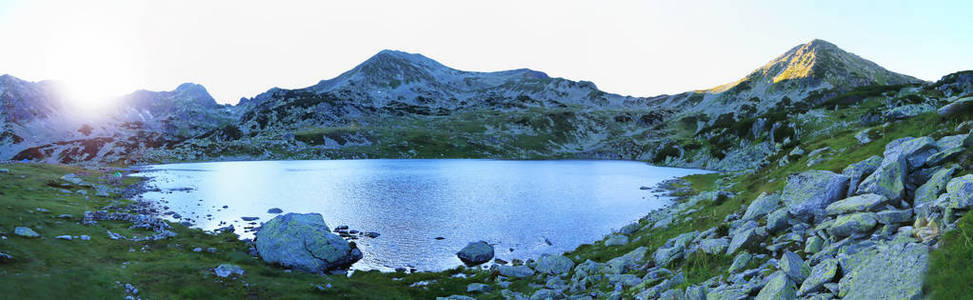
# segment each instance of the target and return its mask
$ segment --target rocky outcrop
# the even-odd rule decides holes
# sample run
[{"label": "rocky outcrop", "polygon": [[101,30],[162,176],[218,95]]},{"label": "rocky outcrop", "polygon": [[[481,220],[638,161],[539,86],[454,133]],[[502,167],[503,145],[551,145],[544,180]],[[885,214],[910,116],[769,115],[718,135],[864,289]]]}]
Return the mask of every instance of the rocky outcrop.
[{"label": "rocky outcrop", "polygon": [[347,268],[362,258],[363,254],[354,243],[349,243],[337,235],[332,233],[320,214],[314,213],[304,214],[288,213],[283,215],[279,215],[262,225],[261,229],[256,234],[256,249],[260,256],[265,262],[312,273],[323,273],[333,270]]}]

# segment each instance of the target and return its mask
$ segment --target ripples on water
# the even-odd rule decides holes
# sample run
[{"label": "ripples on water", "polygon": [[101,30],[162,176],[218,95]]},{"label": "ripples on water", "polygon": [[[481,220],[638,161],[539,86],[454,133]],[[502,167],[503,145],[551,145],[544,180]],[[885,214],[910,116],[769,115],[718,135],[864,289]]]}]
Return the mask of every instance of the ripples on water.
[{"label": "ripples on water", "polygon": [[461,265],[454,253],[471,241],[485,240],[495,245],[496,257],[504,259],[537,257],[545,253],[557,253],[573,249],[583,243],[590,243],[664,205],[666,200],[640,188],[674,177],[704,172],[697,170],[654,167],[640,162],[618,161],[404,160],[333,160],[329,161],[270,161],[193,163],[149,166],[142,176],[150,177],[150,184],[160,188],[157,192],[144,193],[143,198],[157,201],[179,215],[195,219],[195,226],[208,230],[218,228],[221,221],[233,224],[244,238],[253,236],[241,230],[247,224],[239,218],[245,216],[260,217],[259,223],[276,216],[266,212],[271,208],[281,208],[284,212],[321,213],[329,227],[348,225],[353,229],[379,232],[381,236],[374,239],[363,237],[356,242],[366,256],[352,268],[390,270],[399,267],[412,266],[420,270],[442,270]]}]

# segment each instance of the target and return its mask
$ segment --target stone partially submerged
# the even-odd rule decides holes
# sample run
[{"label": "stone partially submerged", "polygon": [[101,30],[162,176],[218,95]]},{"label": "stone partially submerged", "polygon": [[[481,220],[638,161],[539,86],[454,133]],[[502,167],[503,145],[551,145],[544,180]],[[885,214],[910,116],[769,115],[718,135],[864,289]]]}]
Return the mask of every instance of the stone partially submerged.
[{"label": "stone partially submerged", "polygon": [[264,224],[256,234],[256,249],[260,256],[265,262],[312,273],[321,273],[333,270],[346,268],[359,260],[363,257],[362,252],[353,244],[332,233],[320,214],[314,213],[305,214],[289,213],[284,215],[279,215]]},{"label": "stone partially submerged", "polygon": [[461,261],[468,266],[473,266],[488,262],[494,257],[494,248],[485,241],[478,241],[476,242],[471,242],[457,253],[456,254]]}]

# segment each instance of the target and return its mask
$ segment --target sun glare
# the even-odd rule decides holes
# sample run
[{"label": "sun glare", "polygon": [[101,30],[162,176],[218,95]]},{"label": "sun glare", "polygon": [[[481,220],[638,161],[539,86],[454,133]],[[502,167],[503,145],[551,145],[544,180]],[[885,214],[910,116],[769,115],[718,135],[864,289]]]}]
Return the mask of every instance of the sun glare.
[{"label": "sun glare", "polygon": [[141,75],[142,64],[134,53],[138,53],[129,28],[122,27],[102,19],[90,17],[67,24],[60,24],[47,38],[47,69],[51,77],[60,83],[70,104],[78,109],[74,111],[84,117],[97,117],[106,115],[119,96],[130,93],[144,84]]}]

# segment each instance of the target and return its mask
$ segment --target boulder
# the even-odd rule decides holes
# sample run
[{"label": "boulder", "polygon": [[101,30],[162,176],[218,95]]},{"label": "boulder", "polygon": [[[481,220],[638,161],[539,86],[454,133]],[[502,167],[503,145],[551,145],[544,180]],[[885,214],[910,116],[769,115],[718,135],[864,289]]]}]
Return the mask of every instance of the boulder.
[{"label": "boulder", "polygon": [[[958,135],[945,136],[936,141],[936,144],[944,151],[950,149],[959,149],[967,147],[973,146],[973,135],[967,134],[960,134]],[[956,131],[970,131],[970,129],[964,130],[960,129]]]},{"label": "boulder", "polygon": [[814,267],[811,271],[809,276],[804,280],[797,292],[797,296],[804,296],[810,293],[820,290],[825,284],[830,282],[834,279],[838,272],[838,262],[834,259],[826,259],[814,266]]},{"label": "boulder", "polygon": [[741,220],[753,220],[764,216],[775,210],[779,206],[780,200],[779,196],[775,194],[766,195],[768,194],[763,193],[755,199],[748,207]]},{"label": "boulder", "polygon": [[755,299],[758,300],[769,300],[792,299],[796,299],[796,289],[795,284],[787,275],[779,271],[771,275],[770,279],[764,287],[759,292]]},{"label": "boulder", "polygon": [[728,269],[728,273],[732,274],[737,272],[741,270],[746,267],[749,263],[752,257],[753,256],[749,253],[745,251],[737,255],[734,259],[731,265]]},{"label": "boulder", "polygon": [[962,98],[941,107],[937,111],[938,114],[943,117],[954,117],[968,112],[973,111],[973,97],[965,97],[967,98]]},{"label": "boulder", "polygon": [[925,161],[925,166],[931,167],[938,166],[945,162],[953,159],[957,157],[966,150],[963,148],[948,148],[932,155]]},{"label": "boulder", "polygon": [[544,255],[537,260],[535,270],[542,273],[555,274],[563,274],[568,273],[575,264],[571,259],[562,255]]},{"label": "boulder", "polygon": [[699,232],[693,231],[694,232],[684,233],[676,237],[669,240],[653,254],[653,258],[657,266],[666,266],[673,261],[682,258],[686,248]]},{"label": "boulder", "polygon": [[913,207],[917,208],[917,213],[921,211],[925,212],[927,206],[935,202],[946,187],[956,169],[957,168],[942,168],[935,171],[926,182],[916,189],[913,203]]},{"label": "boulder", "polygon": [[512,266],[514,265],[501,265],[497,267],[497,271],[503,276],[519,278],[524,278],[532,276],[536,273],[534,272],[535,271],[524,265]]},{"label": "boulder", "polygon": [[639,263],[643,261],[649,249],[643,246],[635,249],[624,255],[611,259],[604,264],[604,273],[613,273],[615,274],[624,273],[629,270],[638,267]]},{"label": "boulder", "polygon": [[727,248],[727,255],[733,255],[738,250],[742,248],[751,248],[759,244],[761,240],[763,240],[766,234],[762,228],[751,228],[743,231],[732,236],[732,238]]},{"label": "boulder", "polygon": [[813,235],[807,239],[805,244],[804,253],[811,254],[819,252],[822,248],[824,244],[824,240],[817,235]]},{"label": "boulder", "polygon": [[785,251],[778,261],[778,268],[786,274],[789,278],[795,282],[803,282],[810,273],[810,269],[800,256],[790,251]]},{"label": "boulder", "polygon": [[661,294],[659,298],[659,300],[681,300],[685,299],[685,295],[683,291],[678,289],[669,289]]},{"label": "boulder", "polygon": [[903,210],[889,209],[891,210],[886,210],[876,213],[876,219],[879,223],[889,225],[899,224],[906,223],[911,223],[913,220],[913,214],[911,209],[901,209]]},{"label": "boulder", "polygon": [[948,196],[948,207],[956,209],[966,209],[973,205],[973,174],[969,174],[951,179],[947,184],[946,189],[946,193]]},{"label": "boulder", "polygon": [[785,228],[787,224],[787,220],[789,217],[789,213],[787,208],[782,208],[773,212],[768,216],[766,225],[765,227],[767,232],[774,233]]},{"label": "boulder", "polygon": [[819,216],[823,215],[825,206],[844,196],[847,190],[847,185],[850,179],[846,176],[827,171],[813,170],[804,172],[788,177],[787,182],[781,193],[780,199],[788,209],[791,215],[803,220],[807,220],[814,216]]},{"label": "boulder", "polygon": [[920,137],[918,138],[905,138],[894,141],[887,144],[884,154],[885,160],[896,159],[899,157],[905,158],[906,162],[907,171],[917,169],[922,166],[928,158],[939,151],[936,141],[930,137]]},{"label": "boulder", "polygon": [[471,242],[458,252],[456,254],[461,261],[468,266],[473,266],[488,262],[494,257],[494,247],[484,241],[478,241],[476,242]]},{"label": "boulder", "polygon": [[870,137],[870,129],[865,129],[856,133],[854,137],[855,137],[859,144],[863,145],[871,142],[872,141]]},{"label": "boulder", "polygon": [[265,262],[313,273],[323,273],[331,270],[347,268],[362,258],[362,252],[353,244],[332,233],[320,214],[315,213],[305,214],[290,213],[283,215],[279,215],[262,225],[261,229],[256,234],[256,250]]},{"label": "boulder", "polygon": [[857,190],[857,194],[872,193],[882,195],[893,201],[902,199],[905,188],[905,177],[908,171],[907,160],[902,156],[892,158],[886,157],[876,171],[864,179],[859,186]]},{"label": "boulder", "polygon": [[628,236],[623,235],[619,234],[614,234],[609,237],[604,243],[605,246],[621,246],[625,245],[629,243],[629,239]]},{"label": "boulder", "polygon": [[856,212],[872,211],[878,208],[882,205],[886,203],[888,199],[884,196],[875,194],[863,194],[861,195],[853,196],[833,203],[829,205],[825,209],[828,215],[838,215]]},{"label": "boulder", "polygon": [[638,231],[641,227],[641,226],[638,222],[634,222],[622,227],[618,232],[625,235],[631,235]]},{"label": "boulder", "polygon": [[829,233],[837,237],[844,237],[859,233],[866,233],[875,227],[877,223],[876,214],[871,212],[860,212],[862,213],[857,213],[839,216],[828,230]]},{"label": "boulder", "polygon": [[918,299],[922,294],[923,276],[928,268],[928,246],[918,243],[889,242],[878,244],[857,254],[860,258],[858,262],[846,268],[842,265],[843,276],[839,282],[839,297],[846,299]]},{"label": "boulder", "polygon": [[691,285],[686,288],[685,295],[686,300],[706,300],[706,287],[698,285]]},{"label": "boulder", "polygon": [[893,120],[897,120],[909,118],[917,116],[920,114],[933,111],[936,111],[936,109],[928,104],[921,103],[923,104],[907,104],[896,107],[885,111],[884,116],[888,119]]},{"label": "boulder", "polygon": [[874,172],[881,165],[882,157],[875,155],[856,163],[852,164],[843,169],[842,174],[849,177],[849,183],[846,195],[844,196],[848,197],[853,196],[855,191],[862,179]]},{"label": "boulder", "polygon": [[726,238],[717,238],[713,239],[705,239],[700,242],[700,250],[707,254],[715,255],[724,253],[728,246],[728,242]]}]

